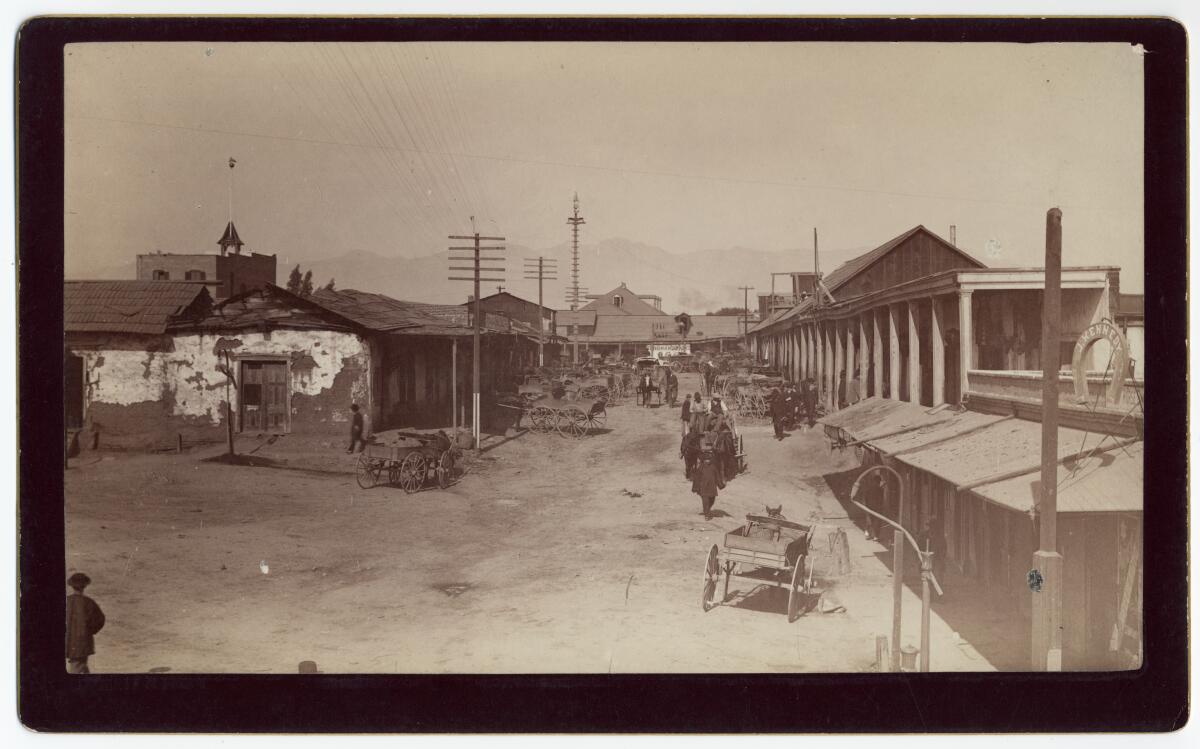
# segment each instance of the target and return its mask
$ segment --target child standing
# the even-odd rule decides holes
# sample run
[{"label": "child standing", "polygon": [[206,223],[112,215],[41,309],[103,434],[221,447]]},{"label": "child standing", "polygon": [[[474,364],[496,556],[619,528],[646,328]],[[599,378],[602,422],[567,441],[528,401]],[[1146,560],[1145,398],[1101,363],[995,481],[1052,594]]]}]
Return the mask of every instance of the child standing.
[{"label": "child standing", "polygon": [[94,652],[94,635],[102,629],[105,623],[105,617],[100,608],[93,600],[82,594],[91,581],[87,575],[77,572],[70,576],[67,582],[73,592],[67,596],[66,644],[67,668],[69,674],[89,674],[88,659]]},{"label": "child standing", "polygon": [[702,500],[702,513],[707,521],[712,519],[712,509],[719,490],[724,488],[725,484],[712,447],[706,442],[701,453],[699,461],[693,470],[693,476],[692,491],[700,496]]}]

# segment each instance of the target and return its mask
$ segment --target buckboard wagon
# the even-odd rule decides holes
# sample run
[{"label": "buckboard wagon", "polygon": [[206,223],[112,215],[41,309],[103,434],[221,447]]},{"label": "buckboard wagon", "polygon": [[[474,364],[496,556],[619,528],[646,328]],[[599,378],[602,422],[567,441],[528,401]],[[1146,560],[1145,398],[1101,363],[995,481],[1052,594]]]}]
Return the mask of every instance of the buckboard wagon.
[{"label": "buckboard wagon", "polygon": [[416,441],[418,445],[368,445],[359,457],[356,467],[356,480],[360,487],[366,489],[382,483],[400,487],[407,493],[413,493],[425,487],[432,479],[439,488],[445,488],[452,482],[460,451],[443,432],[431,435],[415,433],[401,433],[401,438]]},{"label": "buckboard wagon", "polygon": [[[729,600],[730,579],[734,578],[752,580],[761,585],[769,585],[788,589],[787,617],[790,624],[799,617],[802,602],[808,596],[811,586],[811,565],[806,565],[810,543],[815,530],[815,525],[805,525],[777,517],[748,514],[746,524],[725,534],[723,548],[713,543],[706,557],[703,578],[702,606],[705,612]],[[724,575],[723,595],[718,602],[714,597],[723,571]]]}]

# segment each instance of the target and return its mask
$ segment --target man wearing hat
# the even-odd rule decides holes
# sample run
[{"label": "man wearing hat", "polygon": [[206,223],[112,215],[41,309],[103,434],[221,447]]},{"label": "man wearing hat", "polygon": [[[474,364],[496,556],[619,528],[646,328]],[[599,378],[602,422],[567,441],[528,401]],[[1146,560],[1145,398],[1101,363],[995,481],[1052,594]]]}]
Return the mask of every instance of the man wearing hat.
[{"label": "man wearing hat", "polygon": [[66,644],[68,673],[77,674],[89,674],[88,659],[94,652],[94,635],[102,629],[105,623],[105,617],[99,606],[90,598],[82,594],[91,581],[85,573],[77,572],[69,577],[67,582],[72,591],[67,597]]},{"label": "man wearing hat", "polygon": [[700,496],[702,500],[702,513],[707,521],[712,519],[712,509],[719,490],[724,488],[725,484],[714,451],[712,443],[706,439],[703,444],[699,461],[693,470],[692,485],[692,491]]}]

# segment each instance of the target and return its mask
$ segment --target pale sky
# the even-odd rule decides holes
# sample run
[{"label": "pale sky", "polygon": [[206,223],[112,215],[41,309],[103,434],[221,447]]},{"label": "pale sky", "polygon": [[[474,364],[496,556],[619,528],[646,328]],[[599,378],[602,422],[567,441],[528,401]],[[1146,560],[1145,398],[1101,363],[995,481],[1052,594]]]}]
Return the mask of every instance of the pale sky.
[{"label": "pale sky", "polygon": [[[955,223],[959,245],[992,266],[1041,265],[1046,209],[1063,208],[1065,265],[1120,265],[1123,291],[1141,292],[1143,267],[1143,58],[1123,44],[708,43],[636,44],[186,44],[75,44],[67,47],[66,275],[81,278],[148,251],[213,252],[229,214],[229,157],[235,157],[233,217],[250,249],[303,260],[361,249],[396,258],[443,252],[448,234],[468,233],[472,214],[481,232],[503,234],[510,243],[540,248],[567,241],[572,192],[581,195],[585,242],[621,236],[676,252],[737,246],[777,251],[811,247],[812,227],[819,227],[822,248],[873,247],[919,223],[946,237]],[[989,239],[1000,243],[995,255],[984,251]]]}]

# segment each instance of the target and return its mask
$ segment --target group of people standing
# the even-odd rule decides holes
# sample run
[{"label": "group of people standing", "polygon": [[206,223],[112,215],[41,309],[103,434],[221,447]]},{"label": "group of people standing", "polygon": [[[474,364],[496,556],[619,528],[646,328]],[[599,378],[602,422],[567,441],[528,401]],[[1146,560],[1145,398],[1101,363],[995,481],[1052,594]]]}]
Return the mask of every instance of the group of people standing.
[{"label": "group of people standing", "polygon": [[692,491],[701,497],[702,503],[701,513],[707,520],[712,518],[714,504],[720,490],[725,488],[726,482],[737,473],[737,448],[728,410],[719,394],[713,395],[706,405],[700,393],[696,392],[690,399],[685,399],[681,407],[681,420],[683,435],[679,454],[684,462],[684,477],[692,481]]}]

